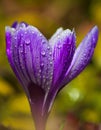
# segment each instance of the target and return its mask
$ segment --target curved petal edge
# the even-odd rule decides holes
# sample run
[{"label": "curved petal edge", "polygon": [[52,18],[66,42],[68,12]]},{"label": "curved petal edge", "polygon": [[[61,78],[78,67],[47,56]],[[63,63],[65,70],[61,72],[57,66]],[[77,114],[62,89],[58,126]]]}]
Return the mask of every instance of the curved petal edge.
[{"label": "curved petal edge", "polygon": [[73,59],[69,68],[67,72],[66,73],[65,77],[62,83],[62,87],[63,86],[65,85],[77,76],[78,76],[79,73],[84,70],[85,67],[87,66],[91,59],[93,55],[95,47],[96,47],[96,44],[98,40],[98,27],[96,26],[94,26],[86,36],[80,44],[76,50],[75,54],[74,55]]}]

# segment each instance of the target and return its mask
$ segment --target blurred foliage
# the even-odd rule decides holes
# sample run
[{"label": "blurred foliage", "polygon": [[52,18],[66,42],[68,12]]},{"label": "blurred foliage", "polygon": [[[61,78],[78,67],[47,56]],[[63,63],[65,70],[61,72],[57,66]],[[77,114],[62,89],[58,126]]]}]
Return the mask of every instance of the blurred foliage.
[{"label": "blurred foliage", "polygon": [[[35,26],[39,28],[42,33],[49,39],[58,27],[62,26],[65,28],[71,28],[69,29],[75,28],[77,36],[77,46],[93,25],[97,24],[100,31],[101,27],[101,0],[75,0],[77,1],[71,0],[42,0],[44,1],[38,0],[1,0],[0,3],[0,130],[33,130],[34,125],[31,117],[29,105],[23,90],[13,73],[8,63],[5,52],[5,26],[10,25],[15,21],[24,21]],[[69,112],[73,113],[79,121],[95,123],[96,124],[101,122],[101,64],[101,35],[100,33],[98,44],[95,51],[93,58],[89,65],[83,72],[83,73],[65,87],[58,95],[55,101],[47,126],[47,130],[53,130],[51,129],[58,130],[61,126],[61,122],[65,122]]]}]

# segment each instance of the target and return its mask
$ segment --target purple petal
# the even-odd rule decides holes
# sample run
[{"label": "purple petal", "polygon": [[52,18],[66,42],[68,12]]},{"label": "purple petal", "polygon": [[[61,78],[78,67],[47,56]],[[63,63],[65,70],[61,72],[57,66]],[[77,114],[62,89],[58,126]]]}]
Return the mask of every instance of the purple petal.
[{"label": "purple petal", "polygon": [[[25,47],[25,51],[28,53],[25,53],[26,65],[29,75],[31,78],[31,80],[34,79],[32,76],[33,75],[34,72],[35,80],[36,81],[32,81],[35,83],[40,86],[45,90],[49,89],[50,85],[51,85],[53,70],[53,64],[52,57],[51,53],[52,55],[52,50],[48,43],[48,42],[45,38],[35,27],[29,26],[26,31],[25,37],[24,37],[26,44],[26,46],[24,43]],[[30,61],[30,62],[33,62],[29,64],[29,60],[31,60]],[[32,64],[32,68],[30,65]],[[32,74],[32,71],[33,69],[33,73]]]},{"label": "purple petal", "polygon": [[[39,86],[41,86],[46,92],[48,90],[51,84],[53,71],[52,53],[52,49],[48,43],[48,42],[46,39],[35,27],[29,26],[24,25],[24,23],[21,23],[16,29],[14,28],[7,27],[6,30],[7,55],[10,63],[19,80],[20,80],[23,85],[23,81],[26,87],[28,83],[29,85],[31,81]],[[47,62],[48,60],[48,64]]]},{"label": "purple petal", "polygon": [[59,28],[58,28],[54,34],[52,36],[49,41],[51,42],[50,44],[52,44],[52,41],[53,40],[57,37],[64,31],[62,27],[61,27]]},{"label": "purple petal", "polygon": [[16,20],[12,25],[11,27],[17,29],[19,27],[26,26],[27,28],[28,24],[26,22],[22,22],[18,23]]},{"label": "purple petal", "polygon": [[74,78],[82,71],[83,71],[83,69],[87,66],[91,59],[94,52],[94,49],[96,45],[98,38],[98,30],[97,26],[96,26],[91,29],[91,30],[86,36],[77,49],[74,55],[71,65],[68,70],[66,74],[65,78],[62,84],[63,86],[69,82]]},{"label": "purple petal", "polygon": [[16,28],[18,24],[18,22],[16,21],[12,24],[12,28]]},{"label": "purple petal", "polygon": [[52,51],[53,55],[54,63],[53,82],[52,86],[57,86],[57,82],[59,82],[60,83],[62,79],[63,79],[66,72],[72,60],[74,54],[75,48],[75,36],[74,32],[72,32],[68,29],[64,31],[62,31],[61,27],[53,36],[50,40],[49,42],[52,47],[53,53]]},{"label": "purple petal", "polygon": [[43,107],[47,109],[45,110],[49,112],[53,103],[55,97],[60,88],[59,89],[59,85],[64,77],[65,74],[72,60],[74,54],[75,48],[75,36],[74,32],[71,32],[71,31],[67,29],[68,30],[63,31],[61,27],[60,29],[58,29],[56,33],[52,37],[49,41],[50,46],[51,44],[52,49],[53,53],[52,51],[54,62],[53,79],[51,87],[49,92],[44,102],[45,102]]},{"label": "purple petal", "polygon": [[18,60],[17,47],[16,49],[17,45],[17,41],[16,43],[17,37],[14,36],[15,30],[15,29],[8,27],[6,27],[6,51],[8,59],[13,70],[18,78],[22,84],[27,94],[28,94],[28,91],[25,86],[28,85],[28,82],[22,72],[20,68],[19,61],[18,62],[19,58]]}]

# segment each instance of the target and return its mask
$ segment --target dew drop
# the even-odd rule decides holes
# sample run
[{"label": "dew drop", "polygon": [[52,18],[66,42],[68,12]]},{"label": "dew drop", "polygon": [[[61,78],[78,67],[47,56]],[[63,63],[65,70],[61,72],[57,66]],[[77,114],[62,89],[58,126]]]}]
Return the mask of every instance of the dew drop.
[{"label": "dew drop", "polygon": [[46,54],[45,51],[42,51],[41,54],[43,56],[47,55]]},{"label": "dew drop", "polygon": [[42,63],[39,65],[42,67],[45,65]]},{"label": "dew drop", "polygon": [[49,52],[49,55],[52,55],[52,52]]},{"label": "dew drop", "polygon": [[48,46],[47,48],[49,51],[50,47],[50,46]]},{"label": "dew drop", "polygon": [[41,69],[40,68],[39,73],[41,73]]},{"label": "dew drop", "polygon": [[23,53],[23,50],[21,50],[20,53]]},{"label": "dew drop", "polygon": [[95,43],[96,40],[93,36],[93,42]]},{"label": "dew drop", "polygon": [[50,74],[52,77],[53,73],[53,72],[51,72]]},{"label": "dew drop", "polygon": [[47,80],[46,86],[50,85],[49,84],[49,82]]},{"label": "dew drop", "polygon": [[52,76],[51,75],[50,80],[52,80]]},{"label": "dew drop", "polygon": [[30,39],[28,37],[25,41],[26,45],[29,45],[30,43]]},{"label": "dew drop", "polygon": [[21,36],[23,36],[23,33],[21,33]]},{"label": "dew drop", "polygon": [[[85,52],[83,55],[85,58],[87,56]],[[83,60],[83,59],[82,58],[82,60]]]},{"label": "dew drop", "polygon": [[23,47],[23,44],[19,45],[22,47]]},{"label": "dew drop", "polygon": [[58,35],[58,39],[60,39],[60,35]]},{"label": "dew drop", "polygon": [[15,35],[14,39],[16,40],[17,38]]},{"label": "dew drop", "polygon": [[40,37],[42,37],[42,34],[40,32]]},{"label": "dew drop", "polygon": [[61,45],[58,45],[57,48],[60,49],[61,47]]},{"label": "dew drop", "polygon": [[52,65],[52,63],[54,62],[50,61],[50,65]]},{"label": "dew drop", "polygon": [[50,62],[50,57],[48,59]]},{"label": "dew drop", "polygon": [[42,40],[42,44],[45,44],[45,40]]},{"label": "dew drop", "polygon": [[47,87],[47,91],[51,90],[50,89],[50,87]]},{"label": "dew drop", "polygon": [[32,31],[33,36],[34,35],[34,31]]},{"label": "dew drop", "polygon": [[43,75],[43,79],[46,79],[45,75]]}]

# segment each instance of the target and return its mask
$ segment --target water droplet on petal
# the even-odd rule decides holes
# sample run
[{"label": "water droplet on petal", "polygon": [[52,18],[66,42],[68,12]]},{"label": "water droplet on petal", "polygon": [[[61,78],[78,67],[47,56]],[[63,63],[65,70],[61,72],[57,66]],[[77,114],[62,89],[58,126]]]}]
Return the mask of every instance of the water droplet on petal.
[{"label": "water droplet on petal", "polygon": [[42,63],[39,65],[42,67],[45,65]]},{"label": "water droplet on petal", "polygon": [[39,73],[41,73],[41,69],[40,68]]},{"label": "water droplet on petal", "polygon": [[61,47],[61,45],[58,45],[57,48],[60,49]]},{"label": "water droplet on petal", "polygon": [[46,54],[45,51],[42,51],[41,54],[43,56],[47,55]]},{"label": "water droplet on petal", "polygon": [[14,46],[16,49],[17,45],[17,44],[15,44]]},{"label": "water droplet on petal", "polygon": [[19,45],[22,47],[23,47],[23,44]]},{"label": "water droplet on petal", "polygon": [[46,43],[45,40],[42,40],[42,44],[45,44]]},{"label": "water droplet on petal", "polygon": [[95,44],[96,40],[93,36],[93,41]]},{"label": "water droplet on petal", "polygon": [[48,46],[47,48],[49,51],[50,47],[50,46]]},{"label": "water droplet on petal", "polygon": [[29,38],[25,39],[26,46],[27,45],[31,44],[30,43],[30,39]]},{"label": "water droplet on petal", "polygon": [[50,65],[52,65],[52,63],[54,62],[50,61]]},{"label": "water droplet on petal", "polygon": [[23,36],[23,33],[21,33],[21,36]]},{"label": "water droplet on petal", "polygon": [[60,35],[58,35],[58,39],[60,39]]},{"label": "water droplet on petal", "polygon": [[33,34],[36,32],[32,31],[32,35]]},{"label": "water droplet on petal", "polygon": [[40,37],[42,37],[42,34],[40,32]]},{"label": "water droplet on petal", "polygon": [[46,79],[45,75],[43,75],[43,78]]},{"label": "water droplet on petal", "polygon": [[22,53],[23,53],[23,50],[19,51]]},{"label": "water droplet on petal", "polygon": [[49,55],[52,55],[52,52],[49,52]]},{"label": "water droplet on petal", "polygon": [[50,79],[51,81],[53,77],[51,75]]},{"label": "water droplet on petal", "polygon": [[53,73],[53,72],[51,72],[50,74],[52,77]]},{"label": "water droplet on petal", "polygon": [[86,57],[86,53],[84,53],[83,56]]},{"label": "water droplet on petal", "polygon": [[14,39],[16,40],[17,38],[15,35]]}]

